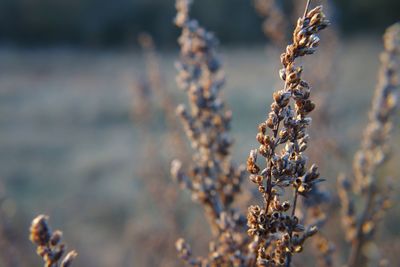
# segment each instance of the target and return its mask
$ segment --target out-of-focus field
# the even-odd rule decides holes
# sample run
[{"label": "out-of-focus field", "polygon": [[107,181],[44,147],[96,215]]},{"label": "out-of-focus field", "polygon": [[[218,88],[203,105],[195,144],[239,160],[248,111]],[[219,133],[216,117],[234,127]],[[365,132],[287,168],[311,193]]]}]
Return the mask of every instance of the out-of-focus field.
[{"label": "out-of-focus field", "polygon": [[[147,251],[136,242],[130,242],[127,229],[129,224],[137,225],[146,224],[145,218],[157,218],[150,210],[143,210],[144,203],[151,202],[151,197],[136,179],[135,172],[144,165],[141,158],[144,136],[131,119],[132,99],[132,89],[139,74],[144,72],[143,59],[139,51],[83,51],[65,48],[32,50],[21,50],[2,47],[0,51],[0,176],[7,199],[1,207],[12,230],[12,238],[22,266],[40,266],[40,261],[28,239],[29,220],[38,213],[50,214],[52,226],[63,230],[66,242],[80,252],[75,266],[142,266],[135,263],[135,257],[157,257],[158,251]],[[338,53],[338,63],[335,75],[336,89],[329,101],[333,112],[331,134],[338,142],[338,149],[343,151],[338,157],[328,152],[324,158],[311,159],[328,166],[320,171],[328,180],[333,191],[337,174],[344,171],[350,171],[350,161],[362,135],[361,130],[366,121],[370,100],[376,81],[378,66],[378,54],[382,48],[379,39],[357,38],[342,43]],[[245,162],[249,150],[256,145],[255,136],[258,123],[264,119],[271,101],[271,93],[278,82],[279,52],[261,47],[220,48],[221,52],[227,76],[227,84],[224,90],[224,96],[234,115],[232,134],[236,141],[233,153],[236,162]],[[387,254],[395,267],[397,262],[394,251],[400,249],[399,222],[400,205],[396,205],[387,215],[378,239]],[[174,81],[175,72],[173,64],[178,54],[174,52],[160,52],[161,67],[168,89],[176,96],[176,100],[184,100],[184,93],[177,90]],[[400,154],[400,125],[396,123],[393,150],[396,160],[391,160],[382,174],[398,179],[400,174],[397,164]],[[148,224],[162,227],[162,217]],[[307,68],[311,68],[312,58],[307,61],[304,77],[307,81]],[[313,135],[318,134],[318,125],[313,124]],[[162,133],[153,132],[154,138],[163,138]],[[184,196],[190,209],[191,205],[189,197]],[[144,164],[152,164],[151,158]]]}]

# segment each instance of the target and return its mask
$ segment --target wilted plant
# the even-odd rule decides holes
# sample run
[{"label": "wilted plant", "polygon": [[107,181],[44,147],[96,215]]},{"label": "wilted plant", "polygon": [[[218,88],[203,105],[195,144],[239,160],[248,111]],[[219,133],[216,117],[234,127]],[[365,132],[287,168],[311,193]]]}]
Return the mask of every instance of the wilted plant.
[{"label": "wilted plant", "polygon": [[244,233],[245,219],[232,205],[236,195],[240,190],[240,185],[244,175],[244,169],[236,166],[230,159],[230,148],[233,142],[229,135],[231,116],[231,111],[227,110],[219,95],[220,91],[224,84],[224,76],[221,69],[221,63],[218,58],[216,52],[217,41],[214,35],[202,28],[197,21],[189,18],[190,0],[176,0],[176,7],[178,11],[175,21],[176,25],[182,29],[182,33],[179,39],[181,50],[181,58],[177,66],[179,73],[177,77],[177,82],[182,89],[187,92],[190,106],[188,110],[183,104],[176,108],[184,126],[185,132],[191,143],[194,152],[190,171],[186,173],[181,162],[176,159],[172,164],[171,171],[172,175],[182,186],[190,191],[194,200],[200,203],[203,207],[214,237],[214,241],[210,243],[210,254],[208,258],[197,259],[192,257],[189,247],[182,238],[176,244],[180,255],[188,264],[197,266],[201,264],[222,265],[240,265],[247,260],[245,246],[247,238]]},{"label": "wilted plant", "polygon": [[[264,204],[249,206],[246,218],[235,206],[246,170],[234,164],[231,158],[232,139],[229,134],[232,115],[220,95],[225,79],[221,64],[216,51],[218,43],[214,35],[202,27],[189,16],[191,0],[176,0],[177,15],[174,23],[183,31],[178,39],[181,50],[177,80],[178,84],[188,95],[188,106],[179,105],[176,112],[180,118],[193,150],[193,157],[185,162],[174,160],[170,170],[173,177],[180,185],[191,193],[192,199],[200,204],[208,220],[212,235],[208,254],[202,258],[194,256],[188,243],[180,238],[175,244],[181,259],[189,266],[294,266],[294,255],[303,252],[305,241],[313,236],[318,258],[318,266],[333,266],[332,254],[333,246],[326,236],[318,233],[319,228],[329,219],[320,205],[329,200],[326,193],[321,191],[318,185],[322,180],[316,164],[310,164],[305,154],[310,140],[309,129],[311,122],[310,113],[316,108],[311,98],[311,86],[302,77],[303,68],[296,65],[298,58],[315,53],[320,42],[318,34],[329,25],[320,5],[310,10],[308,0],[304,14],[297,22],[292,41],[281,56],[282,68],[278,74],[285,84],[273,93],[273,101],[266,120],[260,124],[256,138],[260,147],[251,151],[246,163],[250,181],[255,184]],[[343,224],[352,249],[347,267],[366,266],[368,258],[363,247],[372,241],[379,220],[389,206],[389,189],[384,189],[376,171],[388,156],[388,139],[393,127],[392,118],[397,104],[396,97],[398,64],[397,57],[400,52],[400,25],[396,24],[387,30],[384,38],[385,50],[381,57],[382,64],[380,79],[376,90],[368,126],[365,131],[361,147],[354,159],[354,181],[346,178],[339,178],[339,193],[343,210]],[[140,40],[148,60],[148,76],[137,92],[145,99],[138,99],[142,105],[134,112],[151,132],[153,122],[150,113],[151,92],[156,89],[169,126],[167,130],[175,138],[176,128],[169,114],[174,105],[170,96],[161,90],[160,74],[154,44],[148,35],[143,35]],[[37,247],[37,252],[43,259],[47,267],[69,267],[77,254],[72,250],[63,258],[65,246],[60,243],[62,232],[49,230],[47,215],[40,215],[32,221],[30,239]],[[178,202],[176,192],[169,190],[168,183],[159,182],[158,177],[165,176],[162,164],[153,155],[160,151],[158,144],[147,149],[146,160],[152,157],[152,163],[141,169],[147,180],[149,192],[169,207],[156,213],[176,233],[180,230],[174,223],[174,215],[170,211]],[[143,245],[161,250],[172,236],[170,232],[163,236],[157,232]],[[265,9],[274,23],[285,23],[272,8],[273,1],[254,0],[259,7]],[[354,197],[362,198],[364,206],[362,211],[356,209]],[[137,237],[143,238],[148,232],[136,233]],[[182,149],[181,145],[172,149]]]},{"label": "wilted plant", "polygon": [[38,215],[32,222],[30,229],[30,239],[37,247],[37,254],[43,258],[44,263],[44,267],[65,267],[72,266],[72,263],[78,254],[75,250],[68,252],[65,257],[63,257],[65,252],[65,244],[61,243],[62,236],[62,232],[58,230],[52,232],[48,224],[48,216],[42,215]]},{"label": "wilted plant", "polygon": [[[298,196],[310,196],[317,193],[316,184],[321,181],[317,168],[314,164],[307,172],[306,168],[307,158],[303,155],[309,138],[306,129],[311,122],[311,118],[307,116],[314,108],[314,103],[309,99],[310,87],[301,77],[302,68],[294,65],[296,58],[314,53],[320,41],[316,34],[328,25],[320,6],[308,11],[308,2],[304,16],[299,19],[293,35],[293,42],[280,57],[284,67],[280,72],[280,77],[285,83],[284,88],[274,93],[274,99],[268,119],[260,125],[257,139],[261,145],[259,149],[251,151],[247,164],[247,169],[251,174],[250,178],[258,187],[264,199],[264,207],[250,206],[248,216],[248,233],[252,239],[247,247],[248,251],[234,250],[238,266],[261,266],[290,265],[292,254],[301,252],[304,241],[318,231],[315,225],[305,228],[296,216],[296,208]],[[192,191],[192,197],[204,205],[215,236],[224,230],[221,226],[221,219],[226,220],[223,224],[225,229],[229,222],[229,210],[231,201],[224,202],[226,190],[221,190],[226,182],[220,184],[220,177],[230,177],[223,173],[220,164],[227,158],[230,142],[217,142],[226,135],[227,124],[213,124],[214,117],[223,122],[222,106],[217,95],[223,81],[218,74],[220,65],[215,56],[215,39],[188,16],[190,1],[177,1],[178,14],[176,20],[177,25],[183,29],[179,42],[181,46],[181,61],[178,81],[188,93],[191,106],[191,114],[182,107],[177,108],[183,120],[186,132],[196,150],[195,158],[197,164],[192,177],[185,174],[180,163],[175,161],[172,167],[172,174],[182,185]],[[203,260],[192,259],[190,248],[183,240],[178,240],[177,245],[181,257],[192,265],[204,264]],[[293,202],[280,200],[281,193],[290,186],[294,188]],[[267,166],[262,171],[256,162],[258,154],[266,158]],[[279,155],[275,150],[278,146],[283,144],[287,145]],[[231,228],[235,231],[235,223],[240,226],[240,221],[231,221]],[[224,258],[223,253],[216,253],[217,257]],[[221,244],[213,244],[215,251]],[[268,128],[272,131],[271,135],[266,134]],[[243,245],[232,247],[239,250]],[[226,260],[219,263],[233,263]],[[228,231],[229,237],[234,233]]]},{"label": "wilted plant", "polygon": [[[140,154],[138,166],[142,166],[135,171],[135,176],[140,184],[144,187],[142,191],[151,198],[151,203],[142,210],[151,208],[158,211],[156,217],[162,217],[164,221],[155,224],[156,220],[149,215],[143,216],[133,215],[132,219],[128,221],[124,235],[125,241],[128,245],[121,264],[125,265],[133,260],[140,265],[168,265],[176,259],[174,247],[169,245],[175,241],[181,227],[180,220],[181,211],[185,210],[183,205],[179,205],[179,196],[175,186],[169,178],[169,165],[172,155],[178,155],[184,158],[187,153],[187,146],[184,139],[179,130],[178,121],[174,113],[175,108],[173,96],[169,92],[164,79],[164,73],[160,67],[161,61],[156,45],[150,34],[142,33],[138,38],[144,60],[143,64],[145,67],[138,83],[133,85],[132,117],[134,126],[141,130]],[[149,253],[137,254],[132,255],[131,246],[141,246],[144,251],[149,251]],[[158,257],[149,257],[151,249],[159,249]],[[159,113],[161,113],[163,123],[160,123]],[[150,157],[152,164],[148,164]],[[160,132],[163,133],[160,139]]]},{"label": "wilted plant", "polygon": [[[379,167],[388,159],[390,145],[389,140],[393,127],[393,116],[396,110],[397,104],[398,76],[398,70],[400,47],[400,24],[397,23],[387,29],[383,39],[384,43],[384,51],[380,56],[381,64],[378,82],[372,104],[372,108],[369,115],[369,122],[365,129],[360,149],[355,155],[353,164],[354,176],[354,180],[351,180],[342,175],[339,180],[339,191],[341,199],[343,215],[342,219],[347,239],[351,244],[351,251],[348,263],[348,267],[366,266],[370,257],[366,253],[365,247],[372,239],[376,230],[378,223],[383,216],[385,212],[390,206],[390,198],[391,186],[384,186],[385,181],[384,177],[379,177],[377,172]],[[354,201],[359,199],[363,200],[363,206],[362,210],[357,209]]]},{"label": "wilted plant", "polygon": [[[316,104],[316,112],[314,113],[313,120],[318,126],[317,134],[313,135],[313,147],[325,146],[333,155],[340,155],[339,145],[332,136],[331,125],[332,110],[330,98],[335,90],[336,84],[336,80],[335,69],[338,62],[337,58],[339,42],[339,35],[335,25],[331,25],[328,30],[324,32],[325,45],[322,49],[321,55],[312,62],[312,68],[308,70],[307,80],[318,89],[314,93],[314,100]],[[275,47],[280,47],[290,41],[287,36],[288,28],[288,17],[297,18],[298,14],[304,9],[304,1],[300,1],[296,0],[290,1],[294,11],[289,12],[282,9],[282,4],[286,1],[268,0],[253,0],[256,12],[264,18],[262,27],[266,37],[273,42]],[[312,158],[318,158],[325,157],[330,155],[327,150],[315,149],[308,151]],[[324,1],[324,9],[331,13],[335,6],[332,0]],[[310,129],[312,134],[313,129]]]},{"label": "wilted plant", "polygon": [[[250,180],[258,185],[258,189],[264,200],[263,208],[257,205],[249,207],[248,216],[248,232],[258,243],[258,251],[257,264],[261,266],[290,265],[292,255],[302,251],[304,241],[318,231],[315,225],[304,227],[296,215],[296,209],[299,196],[307,197],[314,192],[315,185],[320,181],[318,169],[314,163],[307,171],[307,158],[304,154],[309,138],[307,128],[312,119],[307,115],[316,107],[310,99],[311,87],[301,78],[302,68],[295,66],[295,58],[314,53],[319,43],[318,32],[326,27],[329,23],[326,19],[321,6],[308,11],[308,3],[304,16],[298,20],[293,36],[293,43],[287,46],[286,52],[281,55],[281,61],[284,68],[280,70],[280,76],[284,83],[284,88],[273,93],[274,101],[271,106],[271,110],[266,121],[260,124],[257,139],[260,144],[259,149],[252,150],[247,161],[247,168],[251,175]],[[281,200],[285,192],[289,192],[289,187],[293,187],[293,201]],[[261,169],[257,163],[258,154],[265,158],[266,166]],[[280,153],[276,150],[282,145],[285,145]],[[268,134],[268,130],[272,131],[272,134]]]},{"label": "wilted plant", "polygon": [[[312,158],[321,158],[329,156],[329,151],[334,152],[335,156],[339,152],[337,142],[332,138],[331,123],[331,102],[329,100],[335,88],[335,66],[337,62],[338,33],[334,26],[324,33],[324,38],[326,45],[322,49],[322,53],[317,59],[312,62],[312,67],[309,71],[307,76],[309,81],[318,89],[314,92],[314,100],[317,104],[315,113],[313,117],[313,122],[318,126],[313,135],[313,129],[310,129],[313,140],[313,147],[309,152]],[[287,23],[287,18],[290,14],[284,14],[281,6],[278,5],[284,3],[272,0],[253,0],[257,12],[265,18],[263,25],[264,32],[267,38],[271,39],[275,45],[280,45],[286,41]],[[325,211],[331,200],[328,194],[316,188],[312,192],[312,197],[305,198],[303,203],[304,213],[302,217],[303,222],[321,227],[326,223],[328,217]],[[332,255],[334,251],[334,246],[323,233],[318,233],[313,240],[314,249],[312,249],[313,254],[317,256],[318,266],[332,266],[333,262]],[[291,1],[295,11],[293,12],[296,16],[304,7],[304,1]],[[333,9],[333,5],[332,1],[327,1],[323,4],[329,10]],[[323,146],[327,149],[318,149]]]},{"label": "wilted plant", "polygon": [[287,27],[287,21],[284,14],[281,9],[276,0],[253,0],[254,6],[258,14],[264,18],[262,26],[263,31],[266,36],[273,42],[278,45],[282,45],[286,41]]}]

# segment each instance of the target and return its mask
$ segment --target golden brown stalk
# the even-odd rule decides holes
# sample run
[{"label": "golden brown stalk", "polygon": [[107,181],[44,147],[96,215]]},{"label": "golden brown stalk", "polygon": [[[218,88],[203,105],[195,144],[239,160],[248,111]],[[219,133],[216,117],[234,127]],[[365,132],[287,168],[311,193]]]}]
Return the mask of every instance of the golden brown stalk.
[{"label": "golden brown stalk", "polygon": [[[390,145],[388,141],[392,131],[393,125],[392,121],[397,107],[397,102],[396,98],[398,87],[398,70],[400,47],[400,22],[388,28],[384,36],[384,51],[381,55],[381,66],[379,74],[379,78],[372,104],[372,108],[369,115],[369,122],[364,131],[364,135],[360,149],[355,155],[353,164],[354,176],[354,182],[342,180],[340,193],[343,204],[344,214],[343,223],[346,231],[350,233],[347,237],[351,244],[351,252],[348,263],[348,267],[366,266],[369,257],[362,252],[363,248],[373,237],[379,221],[383,216],[387,208],[389,208],[389,197],[390,187],[384,189],[379,188],[380,180],[377,176],[377,170],[384,163],[387,158]],[[351,197],[351,193],[364,200],[364,206],[361,212],[356,213]],[[349,191],[353,185],[353,192]]]},{"label": "golden brown stalk", "polygon": [[44,267],[68,267],[72,265],[72,261],[76,258],[78,254],[75,250],[68,252],[66,256],[63,258],[65,251],[65,244],[61,243],[62,236],[62,232],[58,230],[52,232],[48,224],[48,216],[42,215],[38,215],[32,222],[30,229],[30,238],[31,242],[37,245],[37,254],[43,258],[44,262]]},{"label": "golden brown stalk", "polygon": [[[292,255],[302,251],[304,241],[317,232],[317,226],[306,227],[300,223],[296,213],[296,208],[299,196],[307,197],[315,186],[320,181],[318,169],[314,163],[307,171],[307,158],[304,154],[309,140],[307,129],[312,119],[307,115],[316,107],[310,98],[311,89],[307,82],[301,79],[302,67],[295,67],[295,60],[299,57],[309,54],[313,54],[319,44],[318,32],[325,28],[329,23],[326,19],[320,5],[308,12],[309,0],[303,17],[299,18],[293,34],[293,43],[287,46],[286,52],[281,55],[281,61],[284,67],[280,72],[280,76],[284,83],[284,88],[273,93],[274,102],[271,106],[271,110],[266,121],[260,124],[257,139],[260,144],[260,148],[251,151],[247,163],[247,169],[251,173],[250,180],[256,184],[264,199],[264,207],[250,206],[248,213],[249,235],[258,241],[258,248],[257,265],[262,266],[276,266],[283,265],[290,266]],[[280,200],[281,191],[286,191],[293,186],[293,202]],[[258,154],[266,159],[266,167],[262,170],[257,164],[257,158]],[[285,145],[281,152],[276,151],[281,145]],[[269,129],[272,133],[268,134]]]}]

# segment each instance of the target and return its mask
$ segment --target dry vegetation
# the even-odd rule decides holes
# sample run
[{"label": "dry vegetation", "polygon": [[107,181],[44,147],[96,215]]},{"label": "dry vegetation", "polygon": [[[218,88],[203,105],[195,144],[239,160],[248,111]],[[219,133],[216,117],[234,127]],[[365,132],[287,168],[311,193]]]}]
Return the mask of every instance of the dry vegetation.
[{"label": "dry vegetation", "polygon": [[[109,265],[132,266],[176,266],[175,252],[186,266],[349,266],[396,266],[397,262],[389,262],[385,250],[379,251],[379,226],[397,199],[394,193],[398,172],[391,173],[383,168],[390,157],[399,158],[390,151],[397,140],[392,137],[396,123],[400,41],[400,23],[395,24],[388,28],[383,37],[384,50],[381,54],[379,75],[367,123],[362,135],[356,134],[361,146],[355,153],[352,167],[347,162],[354,149],[349,143],[337,139],[336,128],[332,122],[339,117],[340,109],[334,109],[335,72],[337,68],[335,49],[341,41],[335,29],[320,38],[319,33],[331,25],[321,6],[316,6],[310,1],[302,5],[304,13],[300,14],[289,42],[286,35],[292,19],[271,0],[255,0],[254,4],[260,15],[266,17],[263,26],[265,34],[281,50],[284,43],[290,42],[280,56],[281,68],[277,74],[282,82],[270,98],[264,91],[256,97],[272,103],[265,118],[258,126],[258,132],[253,132],[259,145],[256,149],[240,148],[250,150],[246,164],[238,164],[232,159],[244,161],[234,154],[231,126],[233,114],[224,98],[225,78],[222,61],[218,53],[218,41],[215,35],[204,28],[190,14],[192,0],[176,0],[177,15],[174,22],[181,32],[178,42],[180,49],[176,81],[178,85],[187,95],[187,104],[179,104],[176,95],[169,90],[154,42],[148,34],[142,34],[139,39],[145,62],[144,74],[129,89],[134,96],[127,116],[139,129],[141,138],[140,151],[135,156],[138,185],[148,199],[140,203],[145,213],[135,212],[124,217],[123,230],[119,242],[125,245],[124,251],[119,251],[120,258]],[[67,267],[80,260],[75,250],[65,253],[61,230],[51,231],[47,216],[39,215],[31,222],[30,237],[46,267]],[[6,266],[20,266],[18,252],[9,237],[14,230],[3,217],[5,197],[1,195],[0,216],[1,258]],[[302,57],[314,54],[321,44],[322,48],[310,61],[304,62],[305,68],[298,64]],[[311,162],[322,159],[328,155],[330,159],[319,168]],[[189,197],[198,205],[193,208],[185,204]],[[134,246],[140,246],[146,254],[132,252]],[[343,228],[327,229],[341,221]],[[249,96],[234,105],[251,102]],[[135,216],[146,216],[147,222],[136,220]],[[179,194],[177,184],[189,195]],[[208,224],[201,223],[200,209]],[[175,117],[181,121],[186,140]],[[332,158],[339,159],[339,164],[330,163]],[[182,234],[189,235],[187,239],[179,238]],[[296,1],[297,11],[302,1]],[[358,93],[362,99],[366,98],[364,93]]]},{"label": "dry vegetation", "polygon": [[[192,191],[192,198],[203,206],[213,234],[207,257],[194,257],[190,247],[182,238],[177,241],[176,246],[180,257],[190,266],[292,266],[292,256],[303,252],[304,242],[315,235],[324,224],[328,217],[319,206],[328,199],[328,195],[319,190],[320,174],[316,165],[307,166],[308,158],[304,153],[311,139],[307,129],[312,120],[309,114],[316,106],[310,98],[312,88],[302,77],[303,67],[295,67],[295,59],[315,52],[320,43],[318,33],[329,25],[320,5],[309,11],[310,0],[307,4],[303,16],[298,19],[292,42],[281,56],[282,69],[278,72],[284,83],[283,88],[274,92],[271,110],[265,121],[259,125],[259,132],[256,139],[260,144],[259,148],[251,151],[247,161],[247,170],[251,181],[256,184],[263,200],[263,206],[253,205],[249,207],[247,218],[247,232],[250,238],[244,237],[243,214],[232,206],[235,195],[239,193],[243,175],[236,175],[227,159],[230,153],[228,149],[232,143],[228,135],[231,112],[223,111],[224,105],[218,94],[223,84],[220,74],[221,63],[216,57],[214,36],[199,26],[197,21],[190,18],[189,12],[191,0],[176,0],[177,11],[176,24],[183,29],[179,41],[181,52],[181,63],[178,67],[178,83],[188,94],[191,108],[189,113],[183,106],[178,106],[178,113],[182,118],[186,134],[192,143],[194,164],[188,176],[182,170],[182,165],[178,160],[172,163],[172,176],[184,187]],[[389,188],[379,190],[375,180],[376,170],[386,157],[387,141],[392,127],[391,116],[396,107],[395,92],[397,88],[397,59],[399,52],[399,24],[388,29],[384,37],[385,51],[381,57],[382,65],[369,122],[365,130],[362,148],[356,154],[354,162],[354,181],[340,178],[340,198],[343,209],[342,215],[347,239],[351,242],[351,251],[347,262],[347,266],[368,266],[369,259],[366,248],[384,211],[389,207]],[[255,1],[256,7],[262,15],[267,16],[264,26],[264,32],[279,44],[285,37],[283,26],[279,32],[278,27],[284,25],[284,17],[274,5],[274,1]],[[315,249],[319,266],[333,266],[333,246],[326,235],[317,235]],[[366,199],[363,211],[357,214],[350,193],[353,187],[354,193],[362,196]],[[260,167],[257,160],[258,156],[262,156],[266,167]],[[298,204],[301,200],[304,211],[298,211]],[[383,259],[378,264],[386,264]],[[312,224],[305,225],[311,219]]]},{"label": "dry vegetation", "polygon": [[71,266],[73,261],[77,257],[77,252],[73,250],[69,252],[63,258],[65,251],[65,244],[61,243],[62,236],[62,232],[59,230],[52,231],[48,224],[48,217],[44,215],[38,215],[32,222],[30,229],[30,238],[31,242],[37,246],[37,254],[43,258],[44,264],[45,267],[66,267]]}]

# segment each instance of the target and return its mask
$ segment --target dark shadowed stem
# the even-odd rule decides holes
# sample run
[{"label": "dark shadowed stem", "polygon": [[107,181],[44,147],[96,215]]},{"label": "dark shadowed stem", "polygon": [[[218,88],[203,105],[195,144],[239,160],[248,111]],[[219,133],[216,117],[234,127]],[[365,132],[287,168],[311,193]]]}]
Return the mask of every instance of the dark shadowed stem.
[{"label": "dark shadowed stem", "polygon": [[297,203],[298,193],[298,189],[296,189],[294,193],[294,196],[293,207],[291,216],[293,217],[295,214],[296,207]]},{"label": "dark shadowed stem", "polygon": [[[297,187],[294,193],[293,207],[291,215],[292,219],[294,217],[296,209],[298,196],[298,190]],[[291,254],[289,253],[287,254],[286,267],[290,267],[291,263]],[[292,237],[292,233],[293,233],[291,229],[289,234],[290,236],[290,240]],[[293,226],[292,227],[293,229]]]},{"label": "dark shadowed stem", "polygon": [[269,164],[269,168],[270,170],[268,174],[267,181],[267,200],[265,210],[266,214],[268,213],[269,205],[270,207],[271,198],[271,194],[272,180],[271,182],[272,178],[272,174],[271,170],[272,168],[271,164]]},{"label": "dark shadowed stem", "polygon": [[288,253],[285,267],[290,267],[291,265],[291,255],[289,254]]}]

